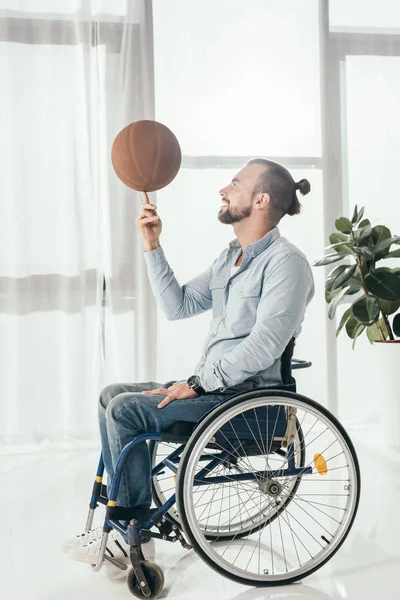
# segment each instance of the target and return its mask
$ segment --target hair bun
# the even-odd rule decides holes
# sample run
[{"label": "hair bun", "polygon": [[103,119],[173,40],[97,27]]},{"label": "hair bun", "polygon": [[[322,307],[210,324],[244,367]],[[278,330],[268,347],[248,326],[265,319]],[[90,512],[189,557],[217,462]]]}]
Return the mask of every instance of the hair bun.
[{"label": "hair bun", "polygon": [[303,196],[308,194],[310,192],[311,188],[310,182],[306,179],[301,179],[296,185],[296,189],[298,189]]}]

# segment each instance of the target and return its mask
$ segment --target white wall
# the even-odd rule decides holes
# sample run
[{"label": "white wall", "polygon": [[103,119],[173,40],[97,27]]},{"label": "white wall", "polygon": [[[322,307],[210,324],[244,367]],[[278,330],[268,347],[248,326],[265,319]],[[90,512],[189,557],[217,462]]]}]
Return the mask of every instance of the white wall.
[{"label": "white wall", "polygon": [[[347,134],[349,215],[354,205],[365,206],[365,215],[374,224],[383,224],[390,228],[393,235],[400,235],[400,190],[399,167],[400,145],[400,57],[369,57],[349,57],[346,61],[346,108]],[[337,339],[339,396],[339,416],[347,422],[358,423],[378,422],[380,406],[376,385],[385,374],[381,367],[377,368],[377,348],[370,345],[367,339],[358,338],[354,352],[351,348],[352,342],[343,331]],[[400,259],[390,259],[390,266],[400,266]],[[339,313],[338,320],[347,306]]]},{"label": "white wall", "polygon": [[[313,0],[282,0],[271,2],[260,0],[204,0],[200,1],[172,0],[154,0],[156,118],[170,127],[178,137],[184,156],[220,156],[220,167],[224,156],[276,156],[319,157],[321,153],[319,75],[319,56],[318,2]],[[174,182],[158,194],[159,211],[165,224],[162,242],[169,260],[181,284],[207,268],[234,236],[233,229],[218,222],[217,215],[220,206],[218,190],[228,183],[237,169],[182,169]],[[158,375],[160,379],[183,378],[191,374],[200,356],[210,317],[206,314],[186,321],[170,323],[159,313],[158,326]],[[295,355],[313,360],[313,371],[298,372],[299,390],[326,403],[325,313],[322,270],[315,270],[317,289],[316,296],[309,310]],[[314,190],[304,201],[304,215],[282,221],[281,232],[304,251],[311,262],[323,253],[323,203],[321,173],[317,170],[291,171],[297,179],[308,177]]]}]

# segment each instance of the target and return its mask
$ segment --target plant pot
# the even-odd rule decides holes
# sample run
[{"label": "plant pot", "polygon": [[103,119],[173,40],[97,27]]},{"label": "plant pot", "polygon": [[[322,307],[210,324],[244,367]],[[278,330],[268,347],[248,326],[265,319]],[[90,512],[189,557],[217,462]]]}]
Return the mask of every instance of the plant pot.
[{"label": "plant pot", "polygon": [[374,349],[376,353],[376,361],[374,365],[379,383],[379,394],[375,397],[380,409],[382,437],[383,443],[393,446],[400,446],[400,340],[388,340],[374,343]]}]

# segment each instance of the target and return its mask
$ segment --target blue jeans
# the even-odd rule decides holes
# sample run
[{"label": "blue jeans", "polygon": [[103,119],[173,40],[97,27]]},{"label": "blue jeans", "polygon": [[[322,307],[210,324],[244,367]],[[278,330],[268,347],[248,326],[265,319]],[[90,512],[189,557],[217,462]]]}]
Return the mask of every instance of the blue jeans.
[{"label": "blue jeans", "polygon": [[[207,394],[193,399],[173,401],[160,410],[157,405],[165,396],[151,396],[141,395],[142,391],[160,388],[167,388],[177,382],[171,381],[164,384],[153,382],[130,384],[113,384],[106,387],[101,393],[99,401],[99,422],[103,456],[109,484],[111,482],[116,464],[123,447],[137,435],[143,433],[166,431],[176,421],[196,422],[208,411],[233,394]],[[117,499],[118,506],[144,508],[150,508],[152,500],[151,479],[151,463],[147,442],[136,445],[128,457],[122,476]]]}]

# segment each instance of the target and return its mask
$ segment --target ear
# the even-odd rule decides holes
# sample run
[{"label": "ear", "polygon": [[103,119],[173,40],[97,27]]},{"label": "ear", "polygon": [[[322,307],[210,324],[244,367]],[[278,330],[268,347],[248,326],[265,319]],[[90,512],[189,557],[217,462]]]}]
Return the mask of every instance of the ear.
[{"label": "ear", "polygon": [[268,193],[264,192],[257,195],[255,204],[255,208],[259,210],[265,209],[265,207],[269,205],[270,200],[270,196]]}]

